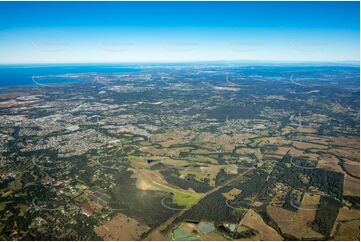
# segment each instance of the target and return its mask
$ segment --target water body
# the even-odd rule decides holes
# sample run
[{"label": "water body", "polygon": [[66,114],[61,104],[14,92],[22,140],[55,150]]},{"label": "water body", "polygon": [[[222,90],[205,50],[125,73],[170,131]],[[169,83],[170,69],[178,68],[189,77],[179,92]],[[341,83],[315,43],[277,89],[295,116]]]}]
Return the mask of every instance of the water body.
[{"label": "water body", "polygon": [[[93,73],[106,74],[129,73],[138,72],[142,70],[133,66],[119,65],[113,64],[115,65],[107,65],[101,64],[97,65],[93,64],[89,65],[84,65],[78,64],[76,65],[0,65],[0,87],[21,86],[29,86],[36,85],[31,78],[34,76],[59,75],[66,74]],[[40,79],[43,84],[59,84],[71,82],[79,82],[80,80],[73,78],[60,77],[62,78],[49,78],[48,82],[45,77]]]}]

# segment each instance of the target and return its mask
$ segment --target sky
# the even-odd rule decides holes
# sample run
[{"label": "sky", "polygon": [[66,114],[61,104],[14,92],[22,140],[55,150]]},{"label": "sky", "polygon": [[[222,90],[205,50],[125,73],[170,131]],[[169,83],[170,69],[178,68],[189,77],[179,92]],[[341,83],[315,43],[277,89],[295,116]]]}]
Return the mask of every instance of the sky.
[{"label": "sky", "polygon": [[161,62],[256,60],[267,61],[360,61],[360,9],[359,2],[0,2],[0,64],[47,63]]}]

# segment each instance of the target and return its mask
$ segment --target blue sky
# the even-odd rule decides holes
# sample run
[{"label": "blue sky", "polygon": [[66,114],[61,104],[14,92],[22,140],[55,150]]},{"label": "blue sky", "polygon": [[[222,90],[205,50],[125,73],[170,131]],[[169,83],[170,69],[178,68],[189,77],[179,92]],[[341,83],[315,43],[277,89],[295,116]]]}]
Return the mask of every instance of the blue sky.
[{"label": "blue sky", "polygon": [[55,63],[96,62],[146,62],[232,60],[302,61],[334,61],[359,60],[360,45],[359,2],[86,2],[0,2],[0,63]]}]

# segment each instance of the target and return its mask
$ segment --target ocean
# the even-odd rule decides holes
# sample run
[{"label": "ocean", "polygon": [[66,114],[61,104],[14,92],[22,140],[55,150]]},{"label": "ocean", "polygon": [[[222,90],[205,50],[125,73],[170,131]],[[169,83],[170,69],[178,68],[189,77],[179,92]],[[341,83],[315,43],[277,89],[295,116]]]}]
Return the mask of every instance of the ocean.
[{"label": "ocean", "polygon": [[[63,65],[32,65],[0,65],[0,87],[23,86],[29,86],[36,85],[31,77],[36,76],[58,75],[67,74],[92,73],[98,73],[102,74],[111,73],[111,74],[132,72],[138,72],[142,70],[135,67],[131,67],[123,65],[109,64],[91,64],[87,65],[85,64]],[[41,78],[41,83],[46,84],[59,84],[73,82],[78,82],[82,81],[74,78],[60,77],[62,78],[49,78],[48,80],[45,78]]]}]

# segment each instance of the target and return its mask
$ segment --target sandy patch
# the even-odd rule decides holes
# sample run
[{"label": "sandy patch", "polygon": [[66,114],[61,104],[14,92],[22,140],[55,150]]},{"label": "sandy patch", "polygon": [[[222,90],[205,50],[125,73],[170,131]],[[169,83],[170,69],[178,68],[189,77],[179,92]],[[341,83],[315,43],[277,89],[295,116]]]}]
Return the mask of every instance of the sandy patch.
[{"label": "sandy patch", "polygon": [[360,163],[358,162],[353,161],[348,159],[344,159],[344,163],[343,166],[346,171],[350,174],[355,177],[360,177]]},{"label": "sandy patch", "polygon": [[328,170],[337,172],[344,173],[340,165],[339,164],[340,160],[336,157],[330,154],[322,154],[319,161],[318,160],[317,168],[320,168]]},{"label": "sandy patch", "polygon": [[276,222],[282,233],[289,234],[301,240],[302,239],[312,238],[315,239],[322,239],[323,235],[315,231],[310,227],[315,218],[316,213],[316,209],[318,205],[320,199],[320,195],[313,195],[305,194],[301,203],[300,208],[297,212],[287,210],[280,207],[272,206],[267,206],[267,211],[271,218]]},{"label": "sandy patch", "polygon": [[222,192],[223,197],[227,199],[228,200],[234,200],[236,196],[240,194],[241,192],[241,190],[234,188],[232,188],[229,192],[223,193]]},{"label": "sandy patch", "polygon": [[352,177],[346,174],[344,178],[344,188],[343,186],[344,191],[343,193],[344,195],[359,196],[360,194],[360,180]]},{"label": "sandy patch", "polygon": [[341,157],[355,161],[360,161],[360,152],[359,147],[354,147],[356,148],[333,148],[329,149],[329,153],[333,154],[337,156]]},{"label": "sandy patch", "polygon": [[250,208],[248,211],[241,221],[239,225],[240,228],[242,226],[256,230],[258,232],[256,236],[252,237],[251,240],[258,240],[256,241],[263,240],[270,240],[274,241],[283,240],[283,237],[277,233],[277,231],[265,223],[260,215]]},{"label": "sandy patch", "polygon": [[140,223],[134,219],[122,214],[119,214],[113,218],[102,225],[95,229],[96,234],[105,240],[113,240],[130,241],[139,240],[141,235],[150,229],[149,227],[145,225]]}]

